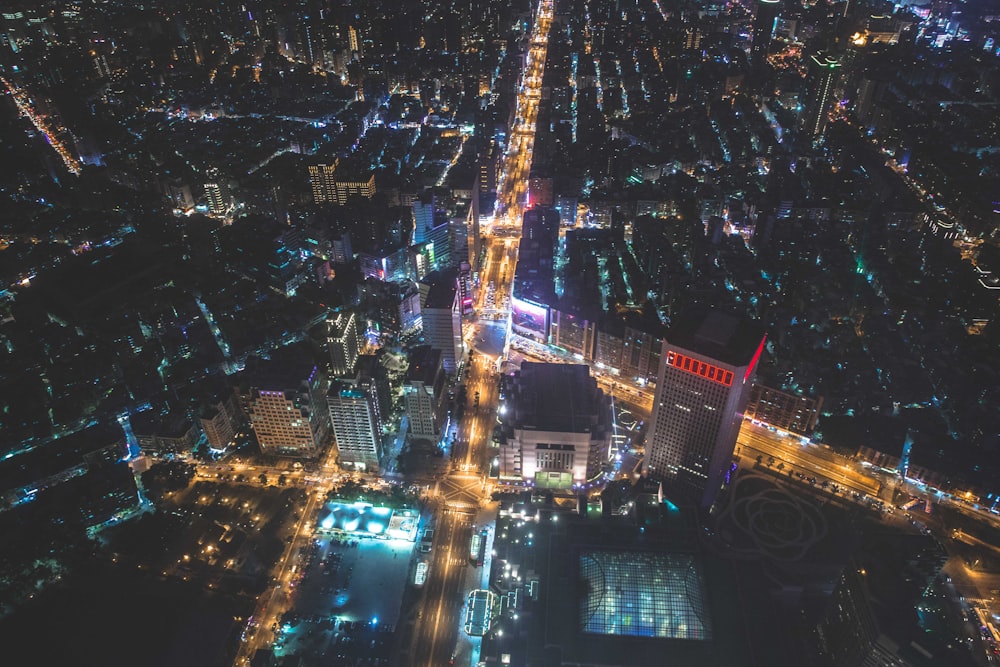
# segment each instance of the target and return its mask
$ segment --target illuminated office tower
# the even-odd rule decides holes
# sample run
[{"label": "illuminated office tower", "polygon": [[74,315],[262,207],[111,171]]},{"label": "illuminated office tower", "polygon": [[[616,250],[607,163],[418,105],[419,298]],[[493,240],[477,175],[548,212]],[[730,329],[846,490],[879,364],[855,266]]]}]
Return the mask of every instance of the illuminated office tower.
[{"label": "illuminated office tower", "polygon": [[212,167],[206,171],[207,181],[204,185],[206,197],[211,214],[215,216],[223,216],[228,212],[231,207],[231,199],[229,194],[228,185],[221,175],[217,168]]},{"label": "illuminated office tower", "polygon": [[358,318],[354,312],[341,312],[327,321],[327,345],[331,360],[331,375],[338,377],[353,374],[359,353],[359,343]]},{"label": "illuminated office tower", "polygon": [[331,164],[326,164],[322,163],[318,164],[308,165],[308,169],[313,197],[314,203],[337,202],[337,190],[335,173],[339,162],[335,159]]},{"label": "illuminated office tower", "polygon": [[371,199],[376,192],[376,185],[374,172],[364,168],[360,165],[352,162],[342,162],[335,157],[331,162],[311,164],[307,166],[314,203],[319,204],[328,202],[344,205],[350,196],[358,195]]},{"label": "illuminated office tower", "polygon": [[664,339],[651,425],[647,445],[648,470],[652,477],[666,481],[673,481],[678,489],[698,494],[702,508],[712,505],[730,467],[733,452],[754,377],[754,370],[766,344],[763,329],[753,321],[717,311],[680,318]]}]

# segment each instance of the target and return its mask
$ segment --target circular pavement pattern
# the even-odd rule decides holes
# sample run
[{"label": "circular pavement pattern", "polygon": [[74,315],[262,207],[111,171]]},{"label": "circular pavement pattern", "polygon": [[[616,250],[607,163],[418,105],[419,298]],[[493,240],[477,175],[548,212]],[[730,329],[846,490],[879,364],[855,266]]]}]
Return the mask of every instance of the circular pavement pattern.
[{"label": "circular pavement pattern", "polygon": [[730,502],[718,518],[718,533],[730,543],[730,548],[738,554],[748,557],[766,557],[787,562],[799,560],[815,545],[827,536],[828,522],[815,505],[771,484],[766,478],[751,474],[739,477],[733,485]]}]

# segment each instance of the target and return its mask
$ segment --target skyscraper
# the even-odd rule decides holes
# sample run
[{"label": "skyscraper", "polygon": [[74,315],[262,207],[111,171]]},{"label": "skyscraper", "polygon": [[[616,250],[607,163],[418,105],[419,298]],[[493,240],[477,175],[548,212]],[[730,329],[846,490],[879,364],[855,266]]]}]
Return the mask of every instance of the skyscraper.
[{"label": "skyscraper", "polygon": [[827,123],[829,113],[835,101],[834,91],[841,69],[841,61],[835,56],[821,52],[811,56],[809,63],[809,99],[802,120],[802,129],[807,137],[814,138],[822,135]]},{"label": "skyscraper", "polygon": [[752,384],[755,370],[766,340],[763,330],[756,322],[718,311],[711,311],[680,318],[664,339],[650,431],[647,445],[650,476],[675,483],[678,487],[697,494],[703,507],[711,507],[728,470]]},{"label": "skyscraper", "polygon": [[213,397],[204,404],[200,416],[200,420],[202,428],[206,435],[210,449],[223,450],[233,441],[242,419],[238,399],[234,391],[227,390],[224,394]]},{"label": "skyscraper", "polygon": [[761,64],[767,54],[768,48],[773,34],[775,23],[781,7],[780,0],[759,0],[752,27],[751,58],[751,64]]},{"label": "skyscraper", "polygon": [[442,400],[445,378],[441,362],[441,352],[427,345],[412,348],[410,355],[410,366],[403,384],[405,410],[409,420],[411,435],[416,438],[436,439],[440,435]]},{"label": "skyscraper", "polygon": [[331,359],[331,375],[338,377],[346,376],[353,373],[359,352],[359,336],[357,320],[357,315],[353,312],[341,312],[327,321],[327,345]]},{"label": "skyscraper", "polygon": [[356,375],[358,382],[367,387],[371,387],[371,391],[377,403],[376,407],[380,418],[384,424],[389,418],[392,410],[392,397],[387,369],[380,363],[380,354],[365,354],[358,356],[356,367]]},{"label": "skyscraper", "polygon": [[457,271],[442,271],[428,274],[420,284],[422,325],[425,342],[442,353],[442,365],[448,374],[454,373],[462,359],[464,352],[461,324],[462,307],[457,282]]},{"label": "skyscraper", "polygon": [[205,192],[210,212],[215,216],[223,216],[228,212],[231,207],[231,200],[228,185],[221,175],[217,168],[213,167],[206,171],[207,182],[204,185]]},{"label": "skyscraper", "polygon": [[382,427],[379,413],[377,391],[374,383],[361,377],[354,378],[340,378],[333,381],[327,396],[327,402],[332,429],[340,460],[340,465],[367,472],[378,472],[382,450]]}]

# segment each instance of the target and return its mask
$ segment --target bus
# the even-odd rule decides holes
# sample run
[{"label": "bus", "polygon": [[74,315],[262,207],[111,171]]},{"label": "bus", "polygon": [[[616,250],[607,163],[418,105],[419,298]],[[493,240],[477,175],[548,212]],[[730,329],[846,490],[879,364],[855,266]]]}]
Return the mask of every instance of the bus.
[{"label": "bus", "polygon": [[428,564],[426,561],[422,561],[417,564],[414,581],[414,585],[417,587],[423,586],[426,581],[428,570]]},{"label": "bus", "polygon": [[469,558],[470,562],[477,566],[482,566],[484,562],[487,539],[487,530],[484,529],[473,533],[470,543]]}]

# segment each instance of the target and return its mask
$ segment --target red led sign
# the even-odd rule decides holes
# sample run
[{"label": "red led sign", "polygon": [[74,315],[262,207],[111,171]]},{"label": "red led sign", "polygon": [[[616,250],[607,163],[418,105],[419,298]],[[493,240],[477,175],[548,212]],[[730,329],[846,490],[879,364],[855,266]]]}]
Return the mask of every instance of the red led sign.
[{"label": "red led sign", "polygon": [[748,380],[753,372],[764,350],[766,342],[766,335],[761,341],[748,367],[744,379],[744,383]]},{"label": "red led sign", "polygon": [[686,372],[694,374],[714,382],[727,386],[731,386],[733,381],[734,376],[733,372],[724,369],[692,358],[672,351],[668,351],[667,356],[667,364]]}]

